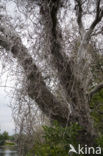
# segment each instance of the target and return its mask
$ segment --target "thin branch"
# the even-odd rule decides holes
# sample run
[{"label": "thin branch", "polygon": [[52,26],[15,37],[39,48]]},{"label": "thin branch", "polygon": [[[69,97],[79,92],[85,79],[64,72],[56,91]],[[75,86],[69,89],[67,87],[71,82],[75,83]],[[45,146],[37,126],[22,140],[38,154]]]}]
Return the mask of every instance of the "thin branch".
[{"label": "thin branch", "polygon": [[95,27],[101,20],[103,16],[103,9],[101,7],[100,9],[100,4],[101,0],[97,0],[96,5],[96,14],[95,19],[91,25],[90,29],[92,29],[92,31]]},{"label": "thin branch", "polygon": [[[68,114],[69,112],[67,104],[62,103],[58,101],[54,95],[50,92],[43,80],[43,78],[37,67],[34,63],[32,57],[28,52],[27,48],[23,45],[21,40],[18,35],[11,30],[8,29],[8,34],[4,35],[0,34],[0,45],[6,49],[7,50],[9,49],[13,55],[13,57],[17,58],[19,65],[21,65],[23,67],[27,81],[27,92],[30,98],[36,101],[36,102],[42,111],[48,116],[52,119],[55,119],[62,123],[66,124],[68,118]],[[7,28],[4,25],[4,27],[5,32]],[[11,33],[11,37],[10,35]]]},{"label": "thin branch", "polygon": [[84,31],[84,29],[82,21],[82,11],[83,13],[82,6],[82,1],[80,0],[75,0],[76,4],[75,7],[77,18],[77,22],[78,24],[81,37],[83,37]]},{"label": "thin branch", "polygon": [[103,89],[103,82],[100,83],[91,90],[88,95],[89,95],[90,99],[92,98],[94,94],[95,94],[102,89]]},{"label": "thin branch", "polygon": [[[51,52],[53,60],[53,64],[58,71],[58,77],[60,81],[60,83],[63,87],[65,92],[65,95],[70,104],[72,111],[70,120],[73,121],[80,121],[83,126],[85,126],[83,125],[89,121],[89,119],[88,114],[85,113],[88,112],[87,109],[86,105],[84,105],[84,93],[81,82],[77,79],[77,75],[75,74],[74,73],[72,68],[71,67],[75,64],[71,61],[67,61],[66,57],[65,59],[65,53],[63,56],[62,50],[63,50],[60,43],[61,38],[57,35],[61,33],[61,30],[58,30],[58,24],[57,15],[59,8],[59,4],[56,3],[58,1],[53,1],[55,2],[53,5],[52,2],[48,11],[48,9],[47,5],[44,0],[45,6],[44,11],[49,13],[48,14],[46,17],[42,12],[42,20],[45,21],[45,26],[46,30],[50,30],[48,31],[52,33],[50,34],[51,46]],[[79,100],[82,99],[81,104],[82,102],[82,107]],[[82,118],[81,115],[81,111],[82,113]],[[87,119],[88,121],[86,121]],[[79,93],[81,94],[78,94]]]},{"label": "thin branch", "polygon": [[[103,14],[103,8],[100,8],[100,4],[101,0],[96,0],[96,14],[95,18],[90,27],[86,33],[84,37],[85,44],[87,45],[88,44],[91,37],[91,35],[94,29],[98,23],[102,20]],[[77,0],[77,1],[78,1],[79,0]]]},{"label": "thin branch", "polygon": [[102,20],[103,14],[103,8],[100,8],[100,4],[101,0],[97,0],[96,3],[96,15],[94,20],[86,34],[86,40],[90,41],[89,40],[91,35],[94,29],[98,23]]},{"label": "thin branch", "polygon": [[96,32],[96,30],[93,34],[92,32],[92,36],[96,36],[102,34],[103,36],[103,30],[102,29],[100,30]]}]

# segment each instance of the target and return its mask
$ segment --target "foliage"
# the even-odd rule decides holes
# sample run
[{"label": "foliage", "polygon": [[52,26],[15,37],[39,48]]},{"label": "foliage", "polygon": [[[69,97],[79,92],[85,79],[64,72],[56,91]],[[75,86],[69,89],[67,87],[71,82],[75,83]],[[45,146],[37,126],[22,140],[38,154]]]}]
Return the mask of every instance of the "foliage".
[{"label": "foliage", "polygon": [[100,90],[100,91],[95,94],[92,98],[90,105],[91,111],[91,116],[93,117],[94,121],[94,125],[98,131],[98,132],[103,134],[103,89]]},{"label": "foliage", "polygon": [[33,152],[34,153],[38,156],[68,156],[69,147],[69,143],[70,144],[74,145],[75,148],[77,145],[77,141],[76,139],[78,135],[78,133],[81,129],[81,128],[77,123],[73,124],[69,125],[71,126],[65,127],[65,128],[58,124],[59,123],[55,121],[52,126],[43,126],[44,132],[44,136],[43,136],[45,141],[44,142],[43,144],[38,144],[40,143],[35,144],[33,149],[31,151],[27,156],[32,156]]},{"label": "foliage", "polygon": [[100,91],[95,94],[92,98],[90,105],[91,111],[91,115],[94,121],[94,125],[97,130],[98,136],[96,139],[96,141],[97,145],[101,147],[103,151],[103,89],[100,90]]},{"label": "foliage", "polygon": [[9,142],[4,144],[7,146],[14,146],[16,144],[12,142]]},{"label": "foliage", "polygon": [[8,132],[4,131],[2,135],[0,132],[0,145],[4,145],[6,140],[10,138],[9,137]]},{"label": "foliage", "polygon": [[[45,1],[41,0],[41,1],[23,1],[19,3],[15,0],[15,9],[17,14],[12,16],[8,14],[12,11],[8,9],[8,4],[1,4],[4,2],[0,2],[0,6],[1,10],[0,17],[1,24],[0,29],[0,51],[3,64],[3,68],[8,57],[10,60],[15,59],[11,63],[21,67],[17,69],[13,69],[18,81],[15,84],[15,91],[13,91],[13,99],[16,98],[12,106],[14,119],[17,130],[20,134],[25,133],[29,139],[35,126],[34,123],[43,122],[35,119],[34,117],[38,118],[37,115],[41,111],[34,111],[34,103],[37,104],[43,113],[53,120],[56,119],[60,122],[64,121],[67,122],[69,113],[71,113],[72,120],[77,121],[86,128],[84,134],[89,131],[91,138],[92,136],[93,126],[90,121],[89,112],[88,96],[86,96],[86,92],[91,86],[88,88],[90,82],[92,78],[92,74],[89,69],[93,58],[95,63],[97,59],[92,57],[92,46],[88,47],[89,43],[93,43],[93,47],[98,49],[98,53],[102,51],[101,37],[102,33],[102,19],[103,15],[102,0],[94,1],[83,0],[65,1],[67,0],[61,1],[51,0]],[[46,150],[45,153],[53,155],[59,154],[65,155],[65,153],[68,148],[68,143],[76,144],[75,133],[74,133],[78,128],[72,125],[65,128],[57,125],[50,127],[43,126],[45,132],[44,139],[45,140],[44,144],[35,144],[35,150]],[[102,134],[101,121],[102,116],[99,115],[102,109],[102,101],[99,105],[94,103],[95,99],[90,106],[94,109],[91,113],[94,119],[95,126]],[[21,146],[19,150],[24,149],[22,142],[26,140],[20,136],[18,143]],[[61,87],[63,91],[61,91],[62,98],[55,96],[56,90],[60,90]],[[100,76],[103,75],[97,69],[103,65],[97,62],[96,69]],[[76,57],[70,57],[75,48]],[[80,40],[75,47],[75,41],[79,38]],[[93,81],[98,78],[97,72]],[[84,23],[84,19],[91,22]],[[33,108],[31,105],[30,101],[33,101]],[[67,105],[70,104],[71,112]],[[28,147],[27,141],[25,147]],[[91,16],[95,17],[92,20]],[[6,69],[9,69],[8,65]],[[99,109],[95,108],[98,106]],[[86,142],[85,138],[83,141]]]},{"label": "foliage", "polygon": [[103,151],[103,135],[100,135],[96,140],[97,144],[102,148]]},{"label": "foliage", "polygon": [[[15,145],[12,141],[16,140],[15,139],[15,136],[14,135],[10,136],[9,136],[8,132],[4,131],[3,133],[0,133],[0,146],[5,145]],[[11,141],[7,143],[6,140],[10,140]]]},{"label": "foliage", "polygon": [[[71,144],[75,146],[73,147],[77,147],[77,143],[78,144],[76,139],[78,135],[78,133],[81,129],[79,125],[76,123],[64,128],[60,125],[59,124],[59,123],[55,121],[52,126],[43,126],[44,132],[44,138],[45,142],[41,144],[39,143],[35,144],[33,148],[29,154],[26,156],[33,156],[33,152],[34,153],[38,156],[68,156],[69,144]],[[96,139],[96,144],[102,148],[103,151],[103,89],[102,89],[94,95],[91,100],[90,105],[91,111],[91,115],[94,121],[94,125],[96,128],[98,133],[98,137]]]},{"label": "foliage", "polygon": [[10,137],[9,135],[9,140],[11,141],[15,141],[15,135],[11,135]]}]

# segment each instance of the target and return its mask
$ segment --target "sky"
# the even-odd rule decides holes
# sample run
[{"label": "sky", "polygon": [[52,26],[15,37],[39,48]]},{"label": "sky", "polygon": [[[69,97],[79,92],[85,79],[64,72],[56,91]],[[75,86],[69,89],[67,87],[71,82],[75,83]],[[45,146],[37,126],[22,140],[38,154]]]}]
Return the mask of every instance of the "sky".
[{"label": "sky", "polygon": [[[0,128],[1,132],[7,131],[11,135],[15,133],[15,125],[13,121],[12,115],[12,111],[10,105],[12,99],[11,97],[12,95],[10,86],[12,86],[13,87],[15,83],[15,80],[13,80],[11,81],[12,76],[11,78],[9,70],[8,72],[2,69],[2,64],[0,61]],[[5,87],[6,86],[8,87]]]},{"label": "sky", "polygon": [[[0,128],[1,132],[6,131],[8,131],[10,135],[14,134],[15,132],[15,125],[13,121],[12,112],[11,108],[9,106],[12,99],[9,97],[13,95],[12,94],[10,91],[11,88],[8,87],[4,88],[6,87],[2,87],[5,86],[5,82],[6,84],[6,86],[9,86],[14,87],[15,81],[16,80],[12,80],[12,82],[10,79],[8,80],[6,81],[6,80],[9,75],[9,78],[10,78],[10,75],[7,73],[2,76],[2,65],[0,61]],[[5,5],[6,3],[6,8],[7,14],[13,18],[16,18],[17,14],[18,14],[16,4],[13,2],[8,0],[8,2],[7,2],[3,0],[0,1],[2,6],[3,3]],[[0,9],[1,13],[0,11],[1,15],[3,13]],[[13,79],[12,76],[11,79]],[[13,66],[12,67],[13,69]]]},{"label": "sky", "polygon": [[[7,131],[11,135],[15,133],[15,125],[13,121],[12,115],[12,111],[10,107],[9,106],[11,101],[10,94],[10,88],[7,87],[7,88],[1,86],[5,86],[6,79],[7,77],[7,73],[2,76],[1,63],[0,64],[0,128],[1,132]],[[7,2],[9,3],[6,3],[6,8],[9,15],[14,16],[15,16],[15,3],[14,3],[10,1]],[[11,83],[9,79],[6,84],[8,86],[13,86],[14,82]],[[5,1],[1,0],[3,1],[0,1],[5,3]]]},{"label": "sky", "polygon": [[1,132],[5,131],[9,132],[10,136],[11,135],[15,133],[15,125],[13,121],[11,107],[10,109],[9,105],[11,101],[11,99],[7,94],[4,88],[0,87],[0,126]]}]

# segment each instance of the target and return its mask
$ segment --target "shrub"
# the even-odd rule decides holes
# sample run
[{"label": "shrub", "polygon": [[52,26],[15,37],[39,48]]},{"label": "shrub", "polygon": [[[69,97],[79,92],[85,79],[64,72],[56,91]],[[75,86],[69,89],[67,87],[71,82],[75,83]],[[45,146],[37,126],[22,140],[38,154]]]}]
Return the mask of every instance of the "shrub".
[{"label": "shrub", "polygon": [[35,155],[40,156],[68,156],[69,147],[69,143],[70,144],[74,145],[75,148],[77,145],[78,144],[76,139],[80,130],[81,130],[80,126],[76,123],[69,125],[71,126],[65,127],[65,128],[60,125],[59,124],[57,121],[55,121],[52,126],[43,126],[44,131],[44,135],[43,137],[45,141],[43,142],[45,143],[39,144],[40,143],[35,144],[33,148],[29,154],[26,156],[33,156],[33,153],[35,153]]}]

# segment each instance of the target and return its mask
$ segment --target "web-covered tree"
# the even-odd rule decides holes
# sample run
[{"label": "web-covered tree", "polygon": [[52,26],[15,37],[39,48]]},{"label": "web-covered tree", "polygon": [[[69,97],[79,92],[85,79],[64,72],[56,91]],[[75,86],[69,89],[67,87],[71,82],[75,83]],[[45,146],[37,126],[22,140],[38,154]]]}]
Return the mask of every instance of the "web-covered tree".
[{"label": "web-covered tree", "polygon": [[[51,120],[58,120],[64,127],[71,122],[78,122],[84,129],[81,134],[80,138],[84,137],[86,143],[91,142],[91,140],[95,134],[95,129],[93,126],[93,122],[90,116],[90,106],[89,108],[90,101],[93,95],[97,92],[103,87],[103,83],[98,84],[95,80],[93,76],[92,67],[94,61],[96,65],[96,57],[94,57],[97,52],[102,56],[102,47],[101,43],[102,37],[102,32],[103,2],[100,0],[76,0],[72,1],[68,0],[35,0],[15,1],[18,7],[18,9],[23,16],[22,18],[16,18],[15,22],[20,21],[15,24],[6,16],[4,17],[1,13],[0,18],[1,21],[0,26],[0,46],[6,50],[7,54],[11,53],[13,57],[17,60],[17,62],[22,68],[23,74],[25,78],[25,83],[23,84],[25,89],[25,96],[29,96],[39,107]],[[28,40],[27,47],[22,43],[26,36],[22,36],[22,30],[25,34],[27,33]],[[55,90],[62,88],[60,91],[60,96],[57,96],[57,91]],[[26,20],[24,24],[22,20],[24,16]],[[99,68],[101,72],[102,67],[100,64]],[[29,31],[26,33],[24,31]]]}]

